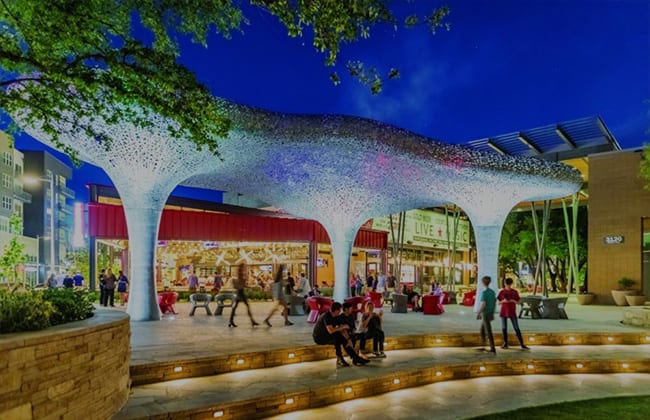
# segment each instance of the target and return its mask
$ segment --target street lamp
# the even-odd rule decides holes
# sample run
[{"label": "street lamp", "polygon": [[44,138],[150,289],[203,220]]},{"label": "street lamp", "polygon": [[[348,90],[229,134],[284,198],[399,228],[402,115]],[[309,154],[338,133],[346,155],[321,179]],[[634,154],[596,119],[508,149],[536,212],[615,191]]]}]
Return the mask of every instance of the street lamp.
[{"label": "street lamp", "polygon": [[[55,242],[54,219],[54,205],[55,201],[54,186],[54,176],[51,174],[45,177],[24,177],[24,183],[33,185],[38,182],[49,183],[50,193],[50,205],[49,209],[50,215],[50,233],[49,237],[50,241],[50,272],[53,273],[55,272]],[[40,238],[46,239],[48,237],[45,235]],[[40,248],[39,251],[40,254]]]}]

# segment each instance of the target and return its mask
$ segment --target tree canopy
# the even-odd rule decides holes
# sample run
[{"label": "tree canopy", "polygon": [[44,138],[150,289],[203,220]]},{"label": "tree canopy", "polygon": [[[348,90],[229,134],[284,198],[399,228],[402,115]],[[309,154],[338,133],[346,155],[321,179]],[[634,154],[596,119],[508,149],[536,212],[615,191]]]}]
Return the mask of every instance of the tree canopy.
[{"label": "tree canopy", "polygon": [[[179,63],[179,36],[187,36],[206,47],[210,33],[216,33],[228,38],[248,23],[242,3],[230,0],[161,0],[157,1],[121,0],[0,0],[0,110],[13,117],[20,113],[27,123],[38,122],[59,147],[74,157],[75,152],[58,141],[58,127],[61,122],[80,128],[109,148],[111,140],[109,132],[94,132],[89,122],[99,116],[109,124],[126,119],[137,125],[146,125],[147,117],[134,110],[133,104],[148,112],[156,112],[176,123],[169,126],[170,133],[177,137],[182,136],[217,153],[218,139],[226,135],[231,125],[207,88],[199,82],[191,71]],[[325,65],[335,66],[342,45],[370,36],[371,27],[381,24],[407,28],[425,24],[432,30],[448,27],[444,20],[450,10],[444,5],[422,15],[412,14],[399,20],[389,6],[395,3],[387,0],[250,0],[251,7],[263,10],[276,17],[286,28],[289,36],[301,38],[309,27],[314,48],[325,55]],[[373,93],[381,91],[383,77],[373,68],[365,69],[362,62],[346,63],[348,74],[369,85]],[[387,78],[398,77],[399,71],[394,68],[388,71]],[[330,77],[336,85],[341,81],[335,70]],[[18,128],[7,120],[3,124],[13,130]],[[114,107],[105,104],[122,104],[130,106]]]},{"label": "tree canopy", "polygon": [[641,162],[640,169],[640,174],[642,178],[646,181],[645,188],[650,190],[650,145],[645,145]]}]

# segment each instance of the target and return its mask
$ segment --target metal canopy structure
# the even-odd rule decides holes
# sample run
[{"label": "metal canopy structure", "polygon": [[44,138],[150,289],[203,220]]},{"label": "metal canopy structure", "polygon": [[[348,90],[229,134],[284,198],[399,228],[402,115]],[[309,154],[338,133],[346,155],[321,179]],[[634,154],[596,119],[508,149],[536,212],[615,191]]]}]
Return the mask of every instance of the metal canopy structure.
[{"label": "metal canopy structure", "polygon": [[590,154],[610,151],[621,150],[620,146],[607,127],[600,116],[592,116],[561,123],[544,126],[523,131],[509,133],[487,138],[480,139],[468,142],[469,147],[485,151],[491,150],[505,155],[520,156],[530,156],[553,161],[563,161],[586,156]]}]

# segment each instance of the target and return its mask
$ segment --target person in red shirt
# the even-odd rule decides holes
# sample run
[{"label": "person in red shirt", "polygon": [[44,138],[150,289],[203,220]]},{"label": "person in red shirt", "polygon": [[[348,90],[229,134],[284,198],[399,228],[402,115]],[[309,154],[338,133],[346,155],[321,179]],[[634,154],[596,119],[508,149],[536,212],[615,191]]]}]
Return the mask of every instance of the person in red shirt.
[{"label": "person in red shirt", "polygon": [[522,349],[528,349],[524,342],[518,323],[517,312],[517,305],[520,301],[520,297],[518,291],[512,288],[513,280],[512,278],[505,278],[505,288],[500,291],[497,297],[497,299],[501,305],[500,314],[502,321],[503,344],[501,348],[508,349],[508,338],[507,321],[510,319]]}]

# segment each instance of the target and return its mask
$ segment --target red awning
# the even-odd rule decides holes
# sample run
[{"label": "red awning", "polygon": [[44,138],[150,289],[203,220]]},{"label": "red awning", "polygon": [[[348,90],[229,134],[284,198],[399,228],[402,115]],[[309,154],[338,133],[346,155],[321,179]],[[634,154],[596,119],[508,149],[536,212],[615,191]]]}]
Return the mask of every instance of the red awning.
[{"label": "red awning", "polygon": [[[164,209],[157,239],[165,240],[236,241],[265,242],[313,241],[320,243],[329,243],[329,237],[323,226],[314,220],[250,216],[197,211]],[[122,206],[97,203],[88,203],[89,236],[104,239],[128,239],[128,235],[124,213]],[[388,233],[361,227],[355,239],[354,246],[369,249],[387,249]]]}]

